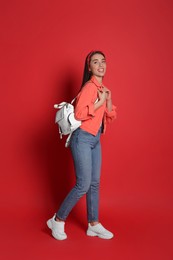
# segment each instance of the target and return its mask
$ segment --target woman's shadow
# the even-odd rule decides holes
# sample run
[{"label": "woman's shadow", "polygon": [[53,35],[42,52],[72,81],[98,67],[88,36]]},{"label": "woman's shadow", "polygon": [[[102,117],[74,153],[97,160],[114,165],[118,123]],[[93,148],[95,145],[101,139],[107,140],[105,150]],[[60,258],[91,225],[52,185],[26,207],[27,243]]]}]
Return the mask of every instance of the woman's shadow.
[{"label": "woman's shadow", "polygon": [[[41,193],[42,214],[44,214],[46,220],[52,216],[58,209],[63,200],[73,186],[75,182],[75,178],[73,162],[71,153],[69,148],[65,148],[65,143],[67,136],[63,136],[63,139],[60,139],[58,125],[55,125],[55,117],[56,111],[53,107],[54,103],[51,105],[50,114],[46,115],[46,121],[38,130],[32,137],[31,147],[32,151],[32,156],[39,166],[37,179],[39,178],[38,182],[40,187],[37,189],[41,189]],[[68,73],[68,79],[67,77],[62,81],[61,85],[63,88],[64,93],[60,96],[55,94],[55,103],[60,103],[64,101],[70,102],[76,96],[79,89],[75,91],[76,87],[75,84],[77,80],[74,78],[74,74],[70,76]],[[73,222],[77,222],[83,229],[84,225],[76,213],[80,209],[75,209],[75,212],[72,211],[70,214],[70,218]],[[48,231],[45,226],[42,231],[48,233]]]}]

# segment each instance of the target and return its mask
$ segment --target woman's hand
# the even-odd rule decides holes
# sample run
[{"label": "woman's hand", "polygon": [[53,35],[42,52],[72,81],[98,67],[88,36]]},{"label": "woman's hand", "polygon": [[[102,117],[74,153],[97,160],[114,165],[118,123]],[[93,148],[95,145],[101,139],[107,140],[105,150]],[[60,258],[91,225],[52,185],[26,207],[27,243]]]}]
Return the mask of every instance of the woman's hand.
[{"label": "woman's hand", "polygon": [[104,103],[105,100],[110,100],[111,98],[111,92],[108,88],[104,87],[103,87],[102,91],[98,91],[98,97],[100,101],[101,99]]},{"label": "woman's hand", "polygon": [[105,86],[103,90],[106,92],[107,95],[106,100],[110,100],[111,98],[111,91],[107,88]]},{"label": "woman's hand", "polygon": [[98,95],[99,101],[101,101],[103,104],[107,98],[107,94],[105,90],[104,92],[104,88],[102,91],[98,91]]},{"label": "woman's hand", "polygon": [[107,88],[105,86],[103,90],[106,94],[106,106],[108,110],[108,111],[112,111],[112,106],[111,91]]},{"label": "woman's hand", "polygon": [[106,101],[106,106],[109,111],[111,111],[112,107],[111,95],[111,91],[105,87],[103,87],[103,88],[100,92],[98,89],[98,97],[99,101],[94,105],[96,110],[101,106],[102,106],[105,101]]}]

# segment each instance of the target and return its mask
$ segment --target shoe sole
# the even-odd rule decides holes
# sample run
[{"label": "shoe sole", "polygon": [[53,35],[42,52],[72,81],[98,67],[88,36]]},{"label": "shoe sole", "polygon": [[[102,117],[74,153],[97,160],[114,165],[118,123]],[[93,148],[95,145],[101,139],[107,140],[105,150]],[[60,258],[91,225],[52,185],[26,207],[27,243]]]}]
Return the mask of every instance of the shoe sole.
[{"label": "shoe sole", "polygon": [[105,236],[94,232],[90,230],[88,230],[87,233],[88,236],[96,237],[96,236],[103,239],[109,239],[113,238],[114,235],[113,234],[109,236],[106,236],[105,234]]}]

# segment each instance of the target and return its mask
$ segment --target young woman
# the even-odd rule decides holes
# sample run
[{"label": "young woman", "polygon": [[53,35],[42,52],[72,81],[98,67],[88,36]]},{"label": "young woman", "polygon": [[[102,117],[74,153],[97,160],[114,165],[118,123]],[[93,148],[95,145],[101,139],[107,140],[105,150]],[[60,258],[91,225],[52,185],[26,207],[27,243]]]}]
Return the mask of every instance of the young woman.
[{"label": "young woman", "polygon": [[101,150],[100,137],[101,133],[105,133],[106,127],[106,123],[112,121],[116,115],[115,108],[112,104],[111,91],[103,85],[103,79],[106,72],[106,59],[104,54],[100,51],[92,51],[86,56],[82,86],[76,101],[75,112],[75,118],[82,121],[81,127],[74,131],[71,138],[70,145],[75,168],[76,179],[76,183],[72,190],[69,193],[61,205],[57,213],[50,219],[47,222],[48,227],[52,230],[52,236],[59,240],[63,240],[67,238],[67,236],[64,230],[66,220],[69,214],[80,198],[86,193],[88,228],[86,234],[89,236],[97,236],[104,239],[110,239],[114,236],[112,233],[103,227],[99,220],[99,189],[101,165]]}]

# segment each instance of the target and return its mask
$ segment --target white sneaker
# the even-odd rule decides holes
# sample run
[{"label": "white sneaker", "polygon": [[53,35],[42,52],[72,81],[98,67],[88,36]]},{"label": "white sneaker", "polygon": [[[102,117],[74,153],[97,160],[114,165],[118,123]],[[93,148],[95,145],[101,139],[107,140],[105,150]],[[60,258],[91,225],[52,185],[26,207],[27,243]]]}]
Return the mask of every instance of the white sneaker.
[{"label": "white sneaker", "polygon": [[114,234],[109,231],[105,229],[102,225],[102,224],[99,223],[97,224],[93,226],[92,227],[89,223],[88,226],[87,235],[90,236],[97,236],[104,239],[109,239],[113,238]]},{"label": "white sneaker", "polygon": [[65,232],[64,231],[65,222],[61,221],[60,222],[56,221],[55,220],[55,214],[52,218],[47,221],[47,225],[52,231],[52,235],[55,239],[59,240],[63,240],[67,238],[67,236]]}]

